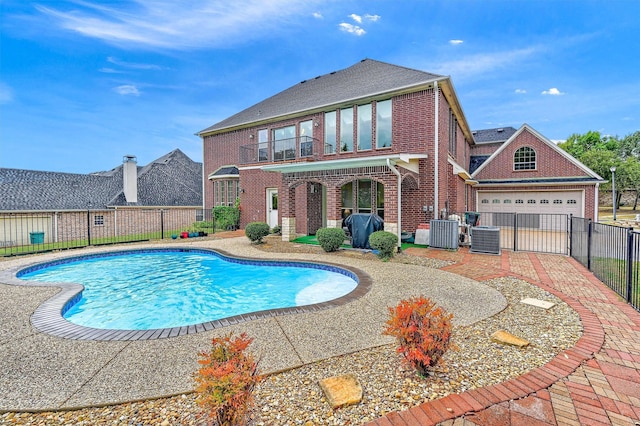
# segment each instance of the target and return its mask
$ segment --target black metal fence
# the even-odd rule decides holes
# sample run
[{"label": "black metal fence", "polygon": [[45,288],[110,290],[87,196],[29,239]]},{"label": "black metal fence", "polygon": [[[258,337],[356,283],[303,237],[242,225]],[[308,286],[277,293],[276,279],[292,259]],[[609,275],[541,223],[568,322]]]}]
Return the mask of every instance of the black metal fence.
[{"label": "black metal fence", "polygon": [[99,245],[144,241],[155,239],[179,238],[188,235],[195,236],[214,232],[215,227],[211,210],[188,208],[149,209],[136,208],[117,209],[45,211],[0,212],[0,256],[6,256]]},{"label": "black metal fence", "polygon": [[640,233],[632,229],[598,223],[582,218],[572,217],[570,235],[570,255],[593,273],[599,279],[621,296],[636,309],[640,311]]}]

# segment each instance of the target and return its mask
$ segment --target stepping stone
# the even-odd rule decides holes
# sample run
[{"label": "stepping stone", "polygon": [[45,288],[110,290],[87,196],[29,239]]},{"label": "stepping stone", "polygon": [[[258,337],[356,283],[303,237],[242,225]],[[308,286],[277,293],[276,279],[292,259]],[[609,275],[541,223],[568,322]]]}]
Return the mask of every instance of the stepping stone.
[{"label": "stepping stone", "polygon": [[498,343],[511,345],[519,347],[527,347],[530,343],[526,340],[513,335],[504,330],[499,330],[491,335],[491,340]]},{"label": "stepping stone", "polygon": [[330,377],[319,381],[319,383],[329,403],[333,409],[344,406],[356,404],[362,400],[363,392],[362,387],[353,374],[346,374],[346,375]]},{"label": "stepping stone", "polygon": [[537,307],[542,308],[547,310],[556,305],[555,304],[555,303],[550,302],[532,298],[526,298],[520,301],[523,303]]}]

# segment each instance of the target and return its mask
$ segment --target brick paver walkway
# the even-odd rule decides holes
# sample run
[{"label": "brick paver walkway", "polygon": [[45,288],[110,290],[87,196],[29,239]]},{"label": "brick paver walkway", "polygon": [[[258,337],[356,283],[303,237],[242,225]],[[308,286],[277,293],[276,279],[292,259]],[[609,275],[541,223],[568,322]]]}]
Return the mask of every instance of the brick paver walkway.
[{"label": "brick paver walkway", "polygon": [[371,422],[369,426],[408,425],[539,425],[625,425],[640,426],[640,314],[623,301],[611,290],[572,258],[563,256],[521,252],[503,252],[501,256],[470,254],[465,248],[455,252],[414,248],[406,250],[409,254],[456,261],[442,269],[478,280],[483,280],[506,275],[521,278],[550,292],[566,302],[579,314],[583,325],[583,335],[574,347],[559,354],[552,361],[521,376],[502,383],[427,402],[403,412],[395,412]]}]

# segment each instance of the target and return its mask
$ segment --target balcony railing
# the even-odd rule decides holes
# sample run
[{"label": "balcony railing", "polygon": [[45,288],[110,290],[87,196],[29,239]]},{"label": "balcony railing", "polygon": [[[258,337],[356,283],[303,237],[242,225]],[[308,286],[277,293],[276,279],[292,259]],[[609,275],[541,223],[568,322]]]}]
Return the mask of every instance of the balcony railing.
[{"label": "balcony railing", "polygon": [[239,154],[239,160],[240,164],[245,164],[264,163],[286,161],[300,161],[315,160],[332,148],[329,144],[325,148],[325,144],[318,140],[307,136],[284,139],[274,141],[262,142],[241,146]]}]

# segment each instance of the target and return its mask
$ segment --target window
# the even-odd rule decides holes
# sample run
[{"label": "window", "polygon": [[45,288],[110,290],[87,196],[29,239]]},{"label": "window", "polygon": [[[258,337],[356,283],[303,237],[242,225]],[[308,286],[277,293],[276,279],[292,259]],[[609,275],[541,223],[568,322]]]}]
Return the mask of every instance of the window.
[{"label": "window", "polygon": [[324,141],[325,145],[324,152],[326,154],[335,153],[336,137],[336,111],[326,112],[324,118],[325,122]]},{"label": "window", "polygon": [[365,105],[361,105],[357,107],[357,150],[370,150],[372,147],[372,108],[370,103]]},{"label": "window", "polygon": [[516,199],[515,202],[515,204],[524,204],[524,201],[521,199]]},{"label": "window", "polygon": [[391,100],[376,102],[376,148],[386,148],[392,146],[392,104]]},{"label": "window", "polygon": [[258,143],[259,161],[268,161],[268,129],[260,129],[258,132]]},{"label": "window", "polygon": [[549,204],[549,200],[545,199],[541,199],[543,200],[540,200],[540,204]]},{"label": "window", "polygon": [[449,113],[449,151],[454,157],[457,153],[457,121],[453,112],[450,108]]},{"label": "window", "polygon": [[500,204],[500,200],[498,199],[493,199],[492,202],[494,204]]},{"label": "window", "polygon": [[300,147],[300,157],[308,157],[313,155],[313,124],[312,120],[308,120],[300,123],[299,125]]},{"label": "window", "polygon": [[363,179],[347,183],[341,187],[342,215],[343,219],[354,213],[375,213],[384,219],[384,187],[382,183],[366,179]]},{"label": "window", "polygon": [[487,199],[482,199],[481,202],[483,204],[488,204],[489,202],[489,200]]},{"label": "window", "polygon": [[94,215],[94,226],[104,226],[104,215]]},{"label": "window", "polygon": [[528,147],[522,147],[515,151],[514,158],[514,170],[536,170],[536,152],[532,148]]},{"label": "window", "polygon": [[213,182],[214,206],[233,206],[237,198],[239,198],[240,194],[239,179],[220,179]]},{"label": "window", "polygon": [[353,108],[351,107],[340,110],[340,152],[353,152]]},{"label": "window", "polygon": [[573,205],[577,204],[577,201],[574,199],[569,199],[571,200],[567,200],[567,204],[571,204]]},{"label": "window", "polygon": [[562,200],[560,199],[555,199],[553,202],[554,206],[555,205],[563,204]]},{"label": "window", "polygon": [[511,204],[511,200],[510,199],[506,199],[502,202],[505,204]]},{"label": "window", "polygon": [[536,200],[534,199],[529,199],[528,201],[527,199],[527,204],[536,204]]},{"label": "window", "polygon": [[293,159],[295,158],[296,140],[295,141],[296,133],[296,129],[294,125],[272,130],[273,150],[273,157],[274,161]]}]

